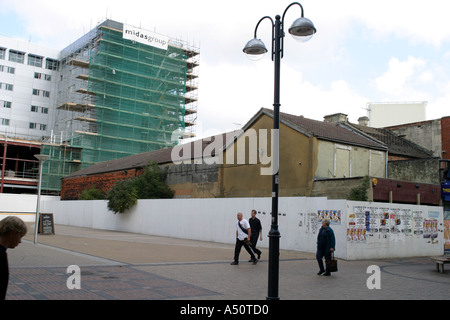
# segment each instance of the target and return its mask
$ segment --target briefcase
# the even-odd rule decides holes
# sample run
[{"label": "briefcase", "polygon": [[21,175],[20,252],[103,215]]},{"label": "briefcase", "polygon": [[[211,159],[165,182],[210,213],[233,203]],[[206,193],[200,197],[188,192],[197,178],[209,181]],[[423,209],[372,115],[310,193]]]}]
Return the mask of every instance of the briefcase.
[{"label": "briefcase", "polygon": [[333,253],[332,251],[330,260],[326,261],[326,264],[327,268],[326,268],[328,272],[337,272],[338,270],[337,260],[334,257],[334,251]]}]

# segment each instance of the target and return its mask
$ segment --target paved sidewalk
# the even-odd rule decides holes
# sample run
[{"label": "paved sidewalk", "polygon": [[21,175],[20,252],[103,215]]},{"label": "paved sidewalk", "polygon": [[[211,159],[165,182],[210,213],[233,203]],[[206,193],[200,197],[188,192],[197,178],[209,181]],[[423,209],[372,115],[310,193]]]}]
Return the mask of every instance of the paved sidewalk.
[{"label": "paved sidewalk", "polygon": [[[215,300],[265,300],[267,295],[268,250],[264,248],[261,260],[256,266],[248,262],[248,254],[242,249],[240,265],[230,266],[234,251],[233,245],[100,230],[57,225],[55,236],[39,236],[37,245],[33,244],[34,231],[31,224],[28,234],[18,248],[8,250],[10,277],[7,300]],[[280,251],[280,274],[279,295],[282,300],[304,300],[319,299],[336,300],[359,299],[365,300],[450,299],[450,270],[442,274],[437,272],[434,263],[427,257],[404,259],[389,259],[369,261],[339,261],[339,271],[330,277],[316,276],[318,269],[314,253]],[[367,267],[377,265],[381,270],[381,290],[368,290],[366,283],[368,278]],[[66,269],[72,265],[79,265],[81,272],[80,279],[81,289],[70,290],[66,282],[72,274]]]}]

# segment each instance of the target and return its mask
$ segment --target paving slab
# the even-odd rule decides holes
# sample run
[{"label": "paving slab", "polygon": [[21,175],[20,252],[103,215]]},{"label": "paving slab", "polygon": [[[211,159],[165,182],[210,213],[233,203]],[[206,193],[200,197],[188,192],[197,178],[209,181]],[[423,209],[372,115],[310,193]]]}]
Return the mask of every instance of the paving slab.
[{"label": "paving slab", "polygon": [[[47,236],[39,235],[37,244],[33,244],[34,232],[32,224],[20,247],[8,250],[10,277],[7,300],[137,300],[242,301],[265,301],[268,287],[268,249],[262,249],[262,259],[255,265],[248,262],[249,256],[243,249],[239,266],[230,266],[235,246],[228,244],[171,238],[121,232],[56,225],[56,235]],[[330,277],[316,276],[318,269],[314,253],[280,250],[279,296],[283,300],[417,300],[450,300],[450,270],[438,274],[433,262],[427,257],[355,261],[339,260],[339,271]],[[380,289],[368,289],[367,282],[369,278],[368,266],[378,266],[380,273]],[[73,265],[80,266],[79,281],[81,289],[70,289],[68,284],[73,274],[67,268]]]}]

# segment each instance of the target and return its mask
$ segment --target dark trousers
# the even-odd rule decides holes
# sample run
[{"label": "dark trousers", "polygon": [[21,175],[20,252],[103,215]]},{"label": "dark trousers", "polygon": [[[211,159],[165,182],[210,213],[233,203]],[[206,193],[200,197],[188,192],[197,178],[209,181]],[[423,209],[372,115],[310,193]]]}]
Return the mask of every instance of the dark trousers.
[{"label": "dark trousers", "polygon": [[242,246],[243,246],[250,255],[252,260],[254,260],[256,259],[253,251],[250,246],[248,246],[246,242],[248,240],[244,240],[242,241],[238,239],[236,239],[235,252],[234,257],[234,261],[237,262],[239,261],[239,257]]},{"label": "dark trousers", "polygon": [[250,240],[252,244],[251,249],[252,247],[253,252],[259,256],[260,256],[262,252],[258,249],[257,250],[256,245],[258,241],[258,235],[254,237],[251,237],[251,240]]},{"label": "dark trousers", "polygon": [[327,271],[325,272],[329,273],[329,270],[324,268],[323,259],[324,257],[326,261],[330,261],[331,259],[331,253],[328,249],[328,251],[324,248],[317,248],[316,257],[321,273],[322,272]]}]

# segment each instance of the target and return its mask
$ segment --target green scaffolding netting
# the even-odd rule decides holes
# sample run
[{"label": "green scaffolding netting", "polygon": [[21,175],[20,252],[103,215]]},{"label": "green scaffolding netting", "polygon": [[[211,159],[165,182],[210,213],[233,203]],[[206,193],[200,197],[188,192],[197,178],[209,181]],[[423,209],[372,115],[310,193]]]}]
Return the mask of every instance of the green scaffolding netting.
[{"label": "green scaffolding netting", "polygon": [[74,134],[69,145],[77,150],[75,160],[73,154],[68,155],[66,146],[47,146],[42,151],[52,156],[43,170],[43,186],[49,190],[59,190],[61,177],[93,164],[172,146],[178,143],[171,133],[185,129],[185,101],[187,70],[187,53],[181,48],[171,46],[165,50],[123,39],[122,32],[105,27],[99,27],[101,35],[95,46],[91,49],[88,74],[87,91],[95,105],[93,112],[78,120],[89,122],[90,132]]}]

